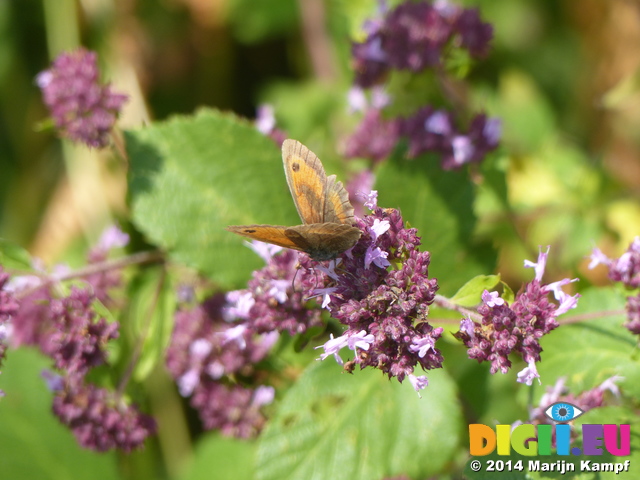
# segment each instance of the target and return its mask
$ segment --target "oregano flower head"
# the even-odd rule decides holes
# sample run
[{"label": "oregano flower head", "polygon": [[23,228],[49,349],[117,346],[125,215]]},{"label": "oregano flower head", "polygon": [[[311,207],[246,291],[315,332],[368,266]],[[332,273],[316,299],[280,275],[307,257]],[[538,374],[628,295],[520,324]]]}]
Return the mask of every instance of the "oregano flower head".
[{"label": "oregano flower head", "polygon": [[[453,335],[463,342],[468,349],[468,357],[479,362],[487,361],[491,362],[491,373],[507,373],[511,366],[511,362],[508,357],[512,352],[518,353],[528,365],[518,375],[518,382],[530,385],[534,379],[539,377],[535,364],[540,361],[540,355],[542,348],[539,343],[539,339],[559,326],[556,317],[577,306],[578,294],[571,296],[565,293],[561,287],[578,279],[566,279],[546,285],[541,282],[545,269],[549,249],[545,252],[540,251],[537,263],[525,260],[525,267],[534,268],[535,276],[534,280],[526,284],[517,295],[511,305],[496,292],[483,291],[482,302],[477,311],[483,317],[479,323],[468,318],[461,320],[460,331]],[[552,293],[558,304],[549,300],[548,295]]]},{"label": "oregano flower head", "polygon": [[118,115],[128,96],[114,91],[109,84],[100,84],[100,73],[97,63],[97,54],[80,47],[77,51],[61,53],[53,62],[50,68],[38,74],[35,81],[42,91],[44,103],[49,110],[60,135],[67,137],[75,142],[80,142],[94,148],[105,148],[109,143],[109,136]]}]

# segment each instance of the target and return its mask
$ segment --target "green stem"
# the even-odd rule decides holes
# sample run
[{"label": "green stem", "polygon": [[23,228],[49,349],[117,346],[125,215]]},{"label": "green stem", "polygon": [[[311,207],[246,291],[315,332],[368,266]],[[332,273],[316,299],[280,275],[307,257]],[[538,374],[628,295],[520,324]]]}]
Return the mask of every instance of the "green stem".
[{"label": "green stem", "polygon": [[[90,242],[95,241],[99,233],[96,227],[101,229],[103,225],[113,222],[100,173],[100,154],[95,150],[90,150],[83,146],[77,146],[68,141],[62,140],[62,149],[66,172],[69,182],[78,218],[85,236]],[[77,0],[43,0],[43,7],[49,55],[52,60],[62,52],[76,50],[81,44],[78,22]]]},{"label": "green stem", "polygon": [[80,44],[80,36],[78,24],[77,0],[42,0],[49,55],[52,60],[54,58],[63,51],[77,48]]},{"label": "green stem", "polygon": [[474,310],[469,309],[458,305],[452,302],[447,298],[441,295],[437,294],[434,300],[434,304],[440,307],[445,309],[457,311],[470,318],[479,321],[481,320],[481,316]]}]

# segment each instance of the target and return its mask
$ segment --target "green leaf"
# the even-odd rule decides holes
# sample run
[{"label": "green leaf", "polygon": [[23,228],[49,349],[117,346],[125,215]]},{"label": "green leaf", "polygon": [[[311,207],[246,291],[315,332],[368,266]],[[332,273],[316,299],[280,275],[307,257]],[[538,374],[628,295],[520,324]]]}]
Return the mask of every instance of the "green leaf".
[{"label": "green leaf", "polygon": [[217,434],[208,434],[197,444],[193,463],[181,480],[211,480],[214,471],[216,480],[231,480],[250,479],[254,478],[254,460],[256,447],[255,443],[221,436]]},{"label": "green leaf", "polygon": [[[509,158],[505,155],[491,155],[486,158],[480,166],[480,170],[482,177],[482,181],[478,185],[475,202],[475,210],[478,216],[486,219],[493,218],[492,222],[484,222],[490,225],[499,222],[503,223],[507,221],[510,231],[513,227],[510,222],[511,218],[509,214],[510,209],[509,204],[507,180],[507,173],[509,166]],[[484,229],[488,228],[485,224]]]},{"label": "green leaf", "polygon": [[281,36],[295,29],[300,18],[296,0],[279,0],[275,2],[271,0],[230,0],[227,5],[229,21],[235,35],[240,41],[247,43],[256,43],[277,35]]},{"label": "green leaf", "polygon": [[504,128],[503,144],[511,150],[518,150],[527,152],[537,150],[554,132],[556,120],[548,99],[540,92],[539,87],[531,77],[525,72],[511,69],[502,73],[499,80],[499,101],[494,113],[501,118]]},{"label": "green leaf", "polygon": [[472,237],[476,222],[473,210],[474,192],[470,179],[464,172],[451,172],[443,171],[439,164],[439,160],[430,156],[421,156],[412,160],[397,158],[385,163],[376,174],[377,178],[378,204],[382,207],[399,208],[407,225],[418,229],[418,234],[422,239],[422,249],[431,252],[430,276],[437,278],[443,294],[452,294],[457,287],[476,275],[485,273],[494,269],[496,258],[495,251],[487,245],[473,242]]},{"label": "green leaf", "polygon": [[122,324],[130,330],[132,342],[143,342],[139,358],[133,374],[136,381],[143,381],[158,363],[164,361],[165,350],[169,343],[172,331],[175,306],[175,295],[170,281],[163,267],[151,267],[143,270],[129,283],[128,294],[129,302]]},{"label": "green leaf", "polygon": [[7,240],[0,238],[0,264],[4,269],[21,270],[32,270],[31,257],[27,251],[21,247]]},{"label": "green leaf", "polygon": [[[593,388],[612,376],[617,375],[624,377],[624,381],[618,383],[623,391],[638,398],[640,394],[640,369],[638,365],[637,338],[622,326],[626,319],[624,312],[625,299],[622,293],[612,288],[587,289],[579,300],[577,308],[559,318],[560,327],[542,339],[541,344],[544,350],[538,370],[545,384],[553,384],[560,377],[567,377],[567,385],[576,393]],[[574,324],[562,325],[562,317],[601,312],[597,317]],[[610,313],[618,310],[621,313]]]},{"label": "green leaf", "polygon": [[134,224],[153,242],[167,251],[171,258],[207,274],[213,279],[226,285],[238,285],[248,278],[250,271],[260,267],[263,262],[244,245],[242,238],[224,230],[227,225],[260,223],[294,225],[300,224],[287,187],[279,150],[272,140],[262,135],[250,124],[232,115],[204,109],[193,117],[176,117],[168,121],[127,133],[127,148],[131,165],[129,182],[130,200]]},{"label": "green leaf", "polygon": [[88,478],[95,480],[110,480],[120,478],[117,468],[117,457],[114,452],[98,453],[81,448],[70,430],[59,422],[51,412],[52,396],[40,374],[43,369],[50,367],[49,362],[32,350],[21,349],[9,351],[0,376],[0,386],[7,395],[0,400],[0,469],[2,479],[70,480]]},{"label": "green leaf", "polygon": [[370,480],[403,473],[413,478],[425,478],[443,470],[454,454],[460,438],[462,418],[453,383],[444,370],[432,371],[428,374],[430,384],[422,393],[423,399],[418,398],[408,381],[403,384],[387,380],[380,372],[366,369],[352,375],[340,374],[340,368],[334,362],[323,362],[314,365],[303,374],[283,399],[277,414],[261,437],[257,462],[258,480],[282,479],[295,479]]},{"label": "green leaf", "polygon": [[[289,81],[278,81],[265,88],[263,95],[266,101],[274,106],[277,121],[293,138],[304,139],[315,154],[320,157],[325,168],[332,173],[336,173],[331,166],[336,155],[333,139],[336,110],[345,108],[345,102],[344,91],[331,85],[318,81],[297,82]],[[330,145],[330,149],[324,150],[319,147]]]},{"label": "green leaf", "polygon": [[465,49],[453,48],[447,51],[447,56],[444,58],[445,62],[445,68],[447,72],[456,78],[461,79],[466,77],[471,69],[473,60],[469,52]]},{"label": "green leaf", "polygon": [[342,17],[347,23],[347,29],[352,40],[358,42],[363,42],[367,36],[364,26],[366,21],[370,19],[376,15],[377,4],[373,1],[369,0],[337,0],[333,2],[336,14]]},{"label": "green leaf", "polygon": [[482,294],[484,290],[490,290],[500,283],[500,275],[480,275],[473,278],[460,288],[450,300],[451,301],[456,304],[465,307],[472,307],[480,303]]},{"label": "green leaf", "polygon": [[509,285],[504,282],[501,282],[502,286],[503,292],[501,296],[504,300],[510,304],[512,304],[513,303],[515,299],[515,295],[513,291],[510,287]]}]

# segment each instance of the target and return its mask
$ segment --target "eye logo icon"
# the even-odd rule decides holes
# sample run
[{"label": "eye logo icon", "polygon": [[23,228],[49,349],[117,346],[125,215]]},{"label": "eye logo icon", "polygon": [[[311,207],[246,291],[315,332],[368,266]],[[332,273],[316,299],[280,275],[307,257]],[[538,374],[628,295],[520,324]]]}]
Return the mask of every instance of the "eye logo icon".
[{"label": "eye logo icon", "polygon": [[547,417],[554,421],[558,423],[566,423],[571,421],[577,418],[585,412],[576,406],[569,403],[563,402],[558,402],[549,406],[544,412]]}]

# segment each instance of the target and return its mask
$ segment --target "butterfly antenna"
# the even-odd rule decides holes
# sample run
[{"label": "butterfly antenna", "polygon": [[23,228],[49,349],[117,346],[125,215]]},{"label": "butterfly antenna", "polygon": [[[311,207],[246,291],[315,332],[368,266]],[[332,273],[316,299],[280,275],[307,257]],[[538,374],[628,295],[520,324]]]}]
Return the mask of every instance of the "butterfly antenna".
[{"label": "butterfly antenna", "polygon": [[344,275],[345,274],[350,276],[354,279],[357,279],[356,275],[352,272],[349,271],[343,267],[342,263],[341,263],[336,266],[337,271],[338,269],[340,273]]},{"label": "butterfly antenna", "polygon": [[296,292],[295,285],[295,281],[297,277],[298,271],[300,270],[301,266],[299,262],[298,262],[295,267],[295,270],[294,277],[293,277],[291,285],[292,291],[294,293]]}]

